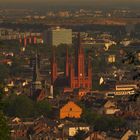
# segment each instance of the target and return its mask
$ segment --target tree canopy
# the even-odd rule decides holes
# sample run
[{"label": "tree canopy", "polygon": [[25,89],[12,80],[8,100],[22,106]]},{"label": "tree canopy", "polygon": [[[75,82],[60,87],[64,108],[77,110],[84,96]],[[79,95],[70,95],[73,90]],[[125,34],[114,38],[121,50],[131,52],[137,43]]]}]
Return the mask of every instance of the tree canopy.
[{"label": "tree canopy", "polygon": [[81,120],[83,122],[93,126],[94,129],[98,131],[106,131],[113,130],[117,128],[121,128],[125,126],[125,121],[122,119],[114,116],[110,116],[98,114],[94,112],[90,109],[86,109],[83,114]]},{"label": "tree canopy", "polygon": [[0,111],[0,140],[9,140],[10,138],[10,131],[8,126],[7,121],[3,113]]},{"label": "tree canopy", "polygon": [[4,106],[3,110],[6,115],[11,117],[14,116],[23,118],[32,117],[37,117],[41,115],[45,115],[49,114],[49,113],[51,110],[51,106],[48,101],[44,100],[39,102],[35,102],[28,97],[29,96],[24,95],[20,95],[18,96],[13,94],[6,98],[3,102]]}]

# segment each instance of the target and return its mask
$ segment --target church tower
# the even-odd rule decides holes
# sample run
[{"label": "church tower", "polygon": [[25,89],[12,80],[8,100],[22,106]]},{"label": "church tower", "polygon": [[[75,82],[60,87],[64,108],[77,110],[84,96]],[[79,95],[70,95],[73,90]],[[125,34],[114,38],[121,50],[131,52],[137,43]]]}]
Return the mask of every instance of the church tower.
[{"label": "church tower", "polygon": [[65,77],[68,78],[69,74],[69,60],[68,47],[66,49],[66,56],[65,69]]},{"label": "church tower", "polygon": [[75,76],[74,65],[73,67],[72,57],[70,57],[69,70],[69,84],[71,85],[68,85],[72,88],[74,88],[75,84],[74,82],[75,80],[74,81]]},{"label": "church tower", "polygon": [[39,58],[38,51],[36,48],[36,53],[33,66],[33,72],[32,85],[32,95],[36,90],[41,89],[42,89],[42,85],[41,80],[39,69]]},{"label": "church tower", "polygon": [[53,50],[51,62],[51,85],[55,85],[54,84],[57,78],[58,82],[57,80],[58,83],[59,79],[61,84],[62,83],[64,87],[64,83],[68,83],[67,86],[72,89],[79,88],[91,89],[92,87],[92,67],[90,59],[88,57],[88,64],[86,68],[85,65],[85,57],[84,50],[81,45],[81,41],[80,34],[78,34],[78,43],[75,52],[75,61],[73,61],[72,57],[69,58],[68,52],[68,48],[66,48],[66,53],[65,70],[65,78],[62,78],[66,80],[62,82],[62,81],[58,78],[57,71],[57,65],[56,61],[55,54],[54,50]]},{"label": "church tower", "polygon": [[84,52],[83,48],[81,46],[81,41],[80,34],[78,34],[78,53],[76,57],[77,57],[77,67],[78,75],[77,75],[80,81],[81,78],[84,78],[85,74],[85,65]]},{"label": "church tower", "polygon": [[53,49],[51,61],[51,84],[54,85],[54,83],[57,78],[57,64],[55,56],[55,50]]},{"label": "church tower", "polygon": [[87,72],[85,69],[85,56],[83,47],[81,45],[81,38],[79,33],[78,35],[78,42],[75,53],[76,53],[75,60],[75,65],[73,68],[73,64],[70,64],[70,77],[69,75],[70,83],[70,87],[73,88],[86,88],[91,89],[92,85],[92,68],[90,60],[88,60]]}]

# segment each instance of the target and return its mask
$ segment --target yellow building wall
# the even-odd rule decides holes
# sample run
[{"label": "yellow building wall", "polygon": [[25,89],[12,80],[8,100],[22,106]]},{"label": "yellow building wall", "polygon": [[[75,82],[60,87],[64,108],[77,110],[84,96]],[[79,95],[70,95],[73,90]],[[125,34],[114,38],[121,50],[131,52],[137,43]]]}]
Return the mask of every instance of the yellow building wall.
[{"label": "yellow building wall", "polygon": [[80,118],[80,117],[82,113],[82,109],[77,105],[73,102],[68,102],[67,104],[60,109],[60,119],[67,118],[65,117],[74,118]]}]

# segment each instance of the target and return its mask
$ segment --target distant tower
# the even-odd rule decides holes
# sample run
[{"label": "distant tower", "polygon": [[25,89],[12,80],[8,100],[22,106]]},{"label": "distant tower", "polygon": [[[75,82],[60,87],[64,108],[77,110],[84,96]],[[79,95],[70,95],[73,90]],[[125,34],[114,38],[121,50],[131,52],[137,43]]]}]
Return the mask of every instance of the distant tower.
[{"label": "distant tower", "polygon": [[78,53],[76,57],[77,57],[77,67],[78,75],[77,75],[79,78],[80,79],[84,77],[85,75],[85,65],[84,52],[83,48],[81,47],[81,43],[80,34],[78,34]]},{"label": "distant tower", "polygon": [[36,50],[35,62],[34,63],[33,68],[33,72],[32,85],[32,92],[33,94],[35,90],[36,91],[38,89],[42,89],[42,85],[40,76],[39,67],[39,61],[38,63],[39,59],[38,51]]},{"label": "distant tower", "polygon": [[71,61],[70,68],[70,73],[69,77],[70,81],[70,87],[73,88],[86,88],[91,89],[92,85],[92,68],[90,60],[88,60],[88,64],[87,71],[85,69],[85,58],[84,51],[81,45],[80,33],[79,35],[78,33],[78,42],[77,47],[75,53],[76,54],[75,59],[75,64],[74,68],[72,63]]},{"label": "distant tower", "polygon": [[66,56],[65,69],[65,75],[67,79],[69,75],[69,59],[68,52],[68,48],[66,48]]},{"label": "distant tower", "polygon": [[51,85],[54,85],[54,83],[57,78],[57,65],[55,55],[55,51],[53,47],[53,49],[51,61]]},{"label": "distant tower", "polygon": [[75,74],[74,67],[72,61],[72,57],[70,57],[70,65],[69,76],[69,80],[70,84],[69,82],[70,85],[68,85],[72,88],[76,87],[75,86],[74,77],[75,79]]}]

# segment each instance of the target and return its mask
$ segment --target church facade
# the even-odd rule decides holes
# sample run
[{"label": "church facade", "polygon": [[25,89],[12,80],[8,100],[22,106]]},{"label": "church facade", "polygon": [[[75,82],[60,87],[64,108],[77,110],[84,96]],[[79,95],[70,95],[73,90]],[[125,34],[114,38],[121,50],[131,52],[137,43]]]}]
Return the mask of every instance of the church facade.
[{"label": "church facade", "polygon": [[[91,62],[89,56],[88,58],[88,62],[86,65],[85,61],[85,57],[84,50],[81,45],[80,36],[79,34],[78,45],[76,48],[75,55],[75,59],[74,59],[71,57],[69,57],[68,50],[67,48],[66,50],[66,54],[65,71],[65,78],[68,82],[67,81],[68,85],[67,86],[72,89],[81,88],[91,89],[92,87],[92,67]],[[53,53],[52,57],[51,66],[51,82],[53,86],[58,77],[57,72],[57,64],[54,53]]]}]

